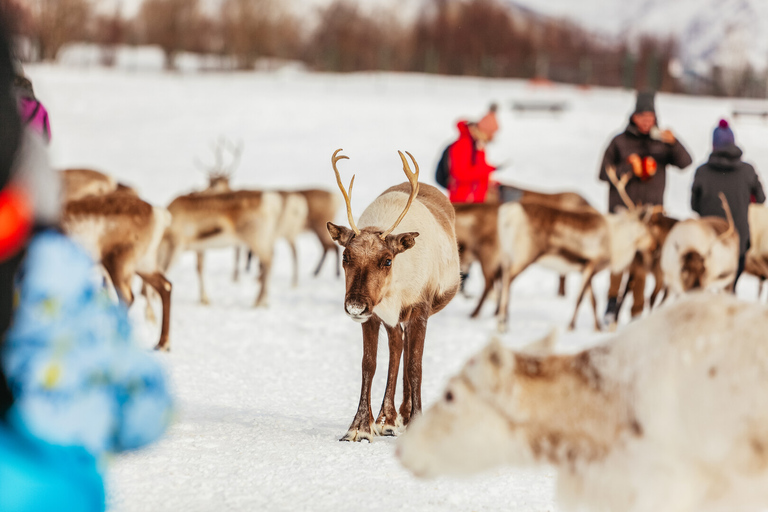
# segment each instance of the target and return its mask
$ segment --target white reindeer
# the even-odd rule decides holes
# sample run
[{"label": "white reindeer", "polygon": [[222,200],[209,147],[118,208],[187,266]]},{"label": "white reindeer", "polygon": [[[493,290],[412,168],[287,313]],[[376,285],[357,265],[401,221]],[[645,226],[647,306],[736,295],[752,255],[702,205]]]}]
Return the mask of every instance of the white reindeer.
[{"label": "white reindeer", "polygon": [[468,361],[461,373],[452,379],[440,400],[413,423],[399,441],[398,454],[403,465],[419,477],[473,473],[504,464],[520,465],[549,464],[557,470],[557,497],[562,510],[637,512],[692,512],[759,511],[768,508],[768,373],[768,347],[763,336],[768,327],[768,311],[761,305],[742,303],[730,295],[692,294],[635,322],[610,341],[575,354],[563,355],[508,350],[496,341]]}]

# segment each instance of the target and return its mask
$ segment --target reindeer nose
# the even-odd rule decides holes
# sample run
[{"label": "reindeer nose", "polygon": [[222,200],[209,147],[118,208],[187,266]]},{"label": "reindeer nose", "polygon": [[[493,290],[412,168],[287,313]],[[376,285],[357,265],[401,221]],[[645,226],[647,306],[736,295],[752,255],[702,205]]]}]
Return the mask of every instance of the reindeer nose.
[{"label": "reindeer nose", "polygon": [[360,316],[365,313],[367,309],[366,305],[355,301],[355,302],[350,301],[346,303],[345,307],[348,314],[354,316]]}]

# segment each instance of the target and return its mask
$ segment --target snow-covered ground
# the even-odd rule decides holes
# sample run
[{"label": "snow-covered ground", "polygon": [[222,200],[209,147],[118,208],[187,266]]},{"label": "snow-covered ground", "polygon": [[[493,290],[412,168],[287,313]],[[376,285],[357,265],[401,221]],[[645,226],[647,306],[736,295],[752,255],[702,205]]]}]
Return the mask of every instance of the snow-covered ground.
[{"label": "snow-covered ground", "polygon": [[[206,273],[212,306],[200,306],[192,254],[168,273],[174,285],[171,330],[173,352],[159,355],[166,363],[178,398],[178,418],[164,439],[149,449],[115,458],[109,470],[108,501],[113,511],[394,510],[555,511],[552,470],[504,468],[468,479],[417,480],[400,467],[393,456],[395,439],[377,437],[372,444],[339,443],[356,410],[360,387],[361,331],[342,311],[344,281],[336,278],[329,261],[318,279],[310,276],[321,250],[310,234],[300,239],[301,281],[298,288],[290,288],[290,254],[285,244],[278,245],[270,308],[252,309],[256,288],[252,276],[232,283],[232,250],[210,251]],[[607,186],[596,180],[598,162],[611,136],[624,127],[635,98],[627,91],[562,87],[534,88],[521,81],[387,74],[326,75],[297,72],[192,75],[30,67],[27,71],[50,112],[53,134],[52,159],[56,167],[87,166],[104,170],[137,187],[145,199],[164,205],[177,194],[204,186],[204,176],[194,168],[193,159],[211,160],[209,143],[221,134],[244,142],[245,151],[233,182],[236,186],[296,188],[318,186],[336,190],[329,156],[340,146],[351,159],[339,164],[346,181],[357,174],[353,205],[356,217],[384,188],[404,180],[396,150],[409,150],[421,164],[422,180],[432,184],[435,160],[455,134],[454,122],[462,116],[479,117],[491,101],[499,101],[501,131],[488,153],[491,162],[512,161],[497,177],[501,180],[547,191],[577,190],[601,209],[606,207]],[[459,297],[429,322],[424,359],[423,402],[434,402],[450,375],[487,342],[495,328],[490,302],[479,321],[467,318],[476,300]],[[514,283],[509,331],[502,340],[517,347],[569,321],[578,276],[569,277],[569,298],[556,298],[557,277],[544,269],[531,268]],[[730,100],[663,95],[656,100],[662,128],[671,127],[700,163],[707,157],[712,127],[735,106]],[[768,123],[746,119],[733,124],[737,140],[757,169],[768,167]],[[666,203],[673,216],[689,216],[688,193],[693,167],[681,172],[671,171]],[[591,331],[590,311],[584,306],[576,332],[564,332],[559,347],[568,352],[606,337]],[[508,105],[515,99],[568,101],[570,109],[558,115],[514,114]],[[382,398],[387,359],[385,335],[382,331],[373,402]],[[140,301],[132,311],[142,343],[149,349],[157,338],[157,327],[143,324]],[[743,297],[754,297],[757,281],[745,276],[738,290]],[[604,307],[607,275],[597,276],[599,307]],[[481,287],[476,270],[468,288],[476,295]]]}]

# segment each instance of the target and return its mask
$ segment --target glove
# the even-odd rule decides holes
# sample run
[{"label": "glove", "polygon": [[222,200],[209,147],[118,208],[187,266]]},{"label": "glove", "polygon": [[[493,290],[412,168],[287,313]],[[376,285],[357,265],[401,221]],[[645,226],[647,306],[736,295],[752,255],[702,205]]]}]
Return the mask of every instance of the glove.
[{"label": "glove", "polygon": [[661,141],[667,144],[671,145],[675,143],[676,139],[673,133],[669,130],[663,130],[660,135]]}]

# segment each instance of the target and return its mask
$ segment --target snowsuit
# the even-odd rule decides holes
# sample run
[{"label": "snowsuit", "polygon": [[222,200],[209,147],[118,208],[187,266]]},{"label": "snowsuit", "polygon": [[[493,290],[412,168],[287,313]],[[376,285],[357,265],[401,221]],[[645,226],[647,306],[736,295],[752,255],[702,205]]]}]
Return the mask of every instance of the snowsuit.
[{"label": "snowsuit", "polygon": [[[690,155],[680,142],[676,140],[672,145],[651,138],[649,134],[642,134],[631,120],[624,132],[614,137],[605,152],[599,174],[599,180],[611,182],[606,171],[609,166],[613,166],[619,179],[628,173],[632,176],[626,186],[626,192],[635,204],[652,205],[662,205],[666,181],[666,166],[672,165],[682,169],[691,164],[692,160]],[[641,314],[644,309],[645,299],[644,295],[646,274],[648,270],[638,254],[629,269],[633,296],[632,317]],[[610,184],[609,193],[609,212],[615,213],[616,209],[625,205],[616,188]],[[623,274],[612,274],[608,296],[610,300],[618,297]],[[636,175],[630,162],[630,155],[637,155],[642,162],[644,176],[640,177]]]},{"label": "snowsuit", "polygon": [[762,204],[766,198],[758,176],[753,166],[741,160],[742,150],[735,145],[730,145],[712,152],[707,163],[703,164],[696,170],[692,187],[691,200],[691,208],[701,216],[716,216],[725,218],[725,213],[718,195],[722,191],[726,197],[740,240],[740,253],[738,277],[744,266],[744,257],[749,246],[750,236],[748,221],[748,210],[751,200]]},{"label": "snowsuit", "polygon": [[467,121],[460,121],[457,125],[460,134],[458,140],[451,145],[449,152],[449,162],[450,176],[448,189],[449,193],[449,198],[452,203],[480,203],[485,201],[489,183],[489,175],[496,169],[486,163],[484,150],[478,148],[470,132]]}]

